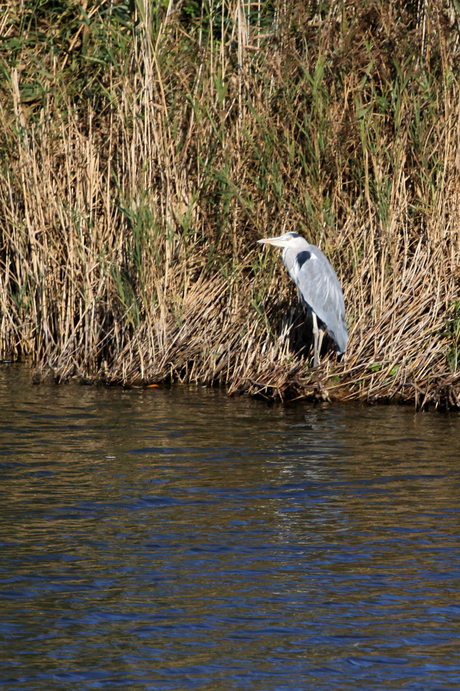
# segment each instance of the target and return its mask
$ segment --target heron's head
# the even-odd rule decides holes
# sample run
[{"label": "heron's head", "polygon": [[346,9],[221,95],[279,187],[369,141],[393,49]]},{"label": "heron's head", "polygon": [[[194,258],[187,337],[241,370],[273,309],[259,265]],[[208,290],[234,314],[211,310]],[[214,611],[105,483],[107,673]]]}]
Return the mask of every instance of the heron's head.
[{"label": "heron's head", "polygon": [[261,244],[269,244],[274,246],[286,248],[287,247],[291,247],[295,249],[306,243],[305,239],[302,236],[295,232],[288,232],[278,237],[262,239],[256,241]]}]

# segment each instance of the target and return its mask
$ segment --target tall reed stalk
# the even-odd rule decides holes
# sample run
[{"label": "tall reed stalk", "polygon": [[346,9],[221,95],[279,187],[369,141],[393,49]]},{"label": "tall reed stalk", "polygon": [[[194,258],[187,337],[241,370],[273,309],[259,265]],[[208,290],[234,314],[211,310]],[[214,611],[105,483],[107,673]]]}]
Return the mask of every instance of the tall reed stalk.
[{"label": "tall reed stalk", "polygon": [[[172,380],[225,384],[230,391],[286,398],[398,399],[446,405],[459,405],[459,299],[460,99],[458,73],[460,27],[458,5],[447,0],[412,3],[277,0],[269,3],[234,0],[135,2],[20,0],[4,6],[0,27],[4,39],[0,54],[0,354],[3,359],[32,359],[38,378],[51,373],[58,382],[70,377],[126,384]],[[348,354],[340,364],[331,353],[316,372],[309,365],[310,334],[279,256],[256,247],[257,238],[296,229],[328,254],[344,286],[350,335]]]}]

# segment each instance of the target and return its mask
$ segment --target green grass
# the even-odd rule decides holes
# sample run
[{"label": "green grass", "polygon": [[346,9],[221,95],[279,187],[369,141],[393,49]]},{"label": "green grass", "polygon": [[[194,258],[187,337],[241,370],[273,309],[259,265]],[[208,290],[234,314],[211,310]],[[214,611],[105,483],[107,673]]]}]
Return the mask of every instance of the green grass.
[{"label": "green grass", "polygon": [[73,376],[119,383],[172,380],[227,383],[230,391],[271,391],[273,395],[297,397],[319,391],[317,372],[300,368],[310,336],[278,253],[257,247],[256,239],[295,229],[327,252],[344,286],[350,335],[348,357],[338,364],[332,355],[322,367],[321,397],[331,381],[335,396],[414,399],[414,384],[437,404],[456,389],[458,338],[455,305],[458,293],[458,102],[458,10],[435,0],[427,16],[421,4],[335,3],[270,2],[253,5],[231,1],[167,3],[32,0],[3,5],[0,80],[0,355],[5,358],[30,358],[41,375],[51,372],[58,381]]}]

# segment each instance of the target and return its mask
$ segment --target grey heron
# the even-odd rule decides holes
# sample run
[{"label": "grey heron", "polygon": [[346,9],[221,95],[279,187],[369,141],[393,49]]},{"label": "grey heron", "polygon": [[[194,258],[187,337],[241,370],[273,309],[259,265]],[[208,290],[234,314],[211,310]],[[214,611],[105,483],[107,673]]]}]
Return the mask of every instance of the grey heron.
[{"label": "grey heron", "polygon": [[308,243],[302,236],[295,232],[288,232],[278,237],[257,240],[261,244],[268,244],[278,247],[283,247],[282,259],[290,276],[297,286],[300,300],[302,304],[312,316],[314,341],[314,367],[318,367],[320,351],[325,329],[336,344],[338,354],[342,354],[346,348],[348,340],[348,334],[345,319],[345,307],[342,289],[335,272],[329,261],[322,251],[314,245]]}]

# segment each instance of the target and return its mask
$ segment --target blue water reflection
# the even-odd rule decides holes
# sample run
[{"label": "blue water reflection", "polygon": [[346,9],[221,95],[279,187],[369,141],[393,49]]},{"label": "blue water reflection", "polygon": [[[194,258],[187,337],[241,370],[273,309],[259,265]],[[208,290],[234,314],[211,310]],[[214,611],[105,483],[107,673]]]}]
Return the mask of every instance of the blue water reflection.
[{"label": "blue water reflection", "polygon": [[272,406],[246,399],[228,399],[223,392],[198,389],[110,389],[77,385],[32,387],[22,367],[5,367],[0,370],[0,687],[7,689],[204,689],[208,690],[381,689],[453,689],[460,684],[459,624],[460,612],[459,492],[460,420],[456,414],[424,414],[397,407],[317,406]]}]

